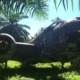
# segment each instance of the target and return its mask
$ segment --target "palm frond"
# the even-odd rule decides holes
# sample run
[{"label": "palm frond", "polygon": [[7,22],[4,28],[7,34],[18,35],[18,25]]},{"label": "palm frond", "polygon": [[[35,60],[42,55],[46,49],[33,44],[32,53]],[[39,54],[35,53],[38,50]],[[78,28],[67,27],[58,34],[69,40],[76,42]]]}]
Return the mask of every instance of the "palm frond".
[{"label": "palm frond", "polygon": [[56,1],[58,0],[53,0],[54,2],[54,4],[57,11],[57,5],[56,7],[57,2]]},{"label": "palm frond", "polygon": [[48,10],[48,6],[46,2],[42,3],[41,1],[39,4],[39,2],[35,4],[35,2],[32,2],[34,3],[30,3],[32,4],[30,10],[31,8],[31,14],[32,18],[34,15],[36,18],[43,19],[47,19],[48,17],[48,12],[47,14]]},{"label": "palm frond", "polygon": [[[46,6],[45,5],[48,0],[1,0],[2,1],[2,3],[0,3],[0,6],[3,6],[2,9],[0,10],[4,15],[7,18],[9,19],[8,17],[9,17],[10,13],[14,13],[17,14],[17,13],[24,13],[25,11],[26,15],[28,15],[29,13],[31,13],[31,16],[32,14],[37,17],[39,16],[39,18],[41,17],[41,18],[46,18],[47,16],[46,15],[48,15],[47,12],[45,9],[49,8]],[[44,10],[42,11],[44,13],[44,15],[41,14],[41,12],[40,12],[41,10]],[[34,9],[33,12],[31,11],[32,7]],[[39,13],[39,15],[37,13]],[[44,9],[44,8],[46,8]],[[29,4],[29,5],[28,4]],[[36,10],[37,10],[37,11]],[[39,10],[40,10],[40,11]],[[43,11],[44,11],[44,12]],[[45,16],[44,15],[45,15]],[[32,17],[32,16],[31,17]]]},{"label": "palm frond", "polygon": [[23,34],[27,35],[26,36],[30,35],[28,31],[27,30],[23,28],[19,28]]},{"label": "palm frond", "polygon": [[[57,10],[62,2],[62,4],[64,9],[67,10],[68,8],[68,6],[69,0],[60,0],[58,4],[58,7],[56,4],[58,3],[54,3],[57,7]],[[74,9],[74,1],[72,0],[71,1],[72,12]],[[79,2],[78,1],[78,3],[79,3]],[[79,4],[79,6],[80,6],[80,5]],[[80,1],[80,0],[79,0],[79,1]]]},{"label": "palm frond", "polygon": [[4,27],[5,26],[9,24],[9,23],[5,18],[1,17],[0,18],[0,25]]},{"label": "palm frond", "polygon": [[29,29],[31,28],[27,25],[20,24],[16,24],[16,26],[23,28]]},{"label": "palm frond", "polygon": [[30,35],[28,31],[26,29],[19,27],[16,28],[20,36],[23,36],[23,38],[29,37],[27,36]]},{"label": "palm frond", "polygon": [[74,10],[74,5],[73,0],[71,0],[72,10],[73,12]]},{"label": "palm frond", "polygon": [[23,36],[24,38],[29,35],[29,31],[28,33],[27,28],[24,28],[24,26],[29,27],[25,25],[15,24],[14,27],[16,30],[19,36]]},{"label": "palm frond", "polygon": [[25,15],[21,15],[21,16],[17,18],[18,20],[19,21],[23,19],[25,19],[29,17]]}]

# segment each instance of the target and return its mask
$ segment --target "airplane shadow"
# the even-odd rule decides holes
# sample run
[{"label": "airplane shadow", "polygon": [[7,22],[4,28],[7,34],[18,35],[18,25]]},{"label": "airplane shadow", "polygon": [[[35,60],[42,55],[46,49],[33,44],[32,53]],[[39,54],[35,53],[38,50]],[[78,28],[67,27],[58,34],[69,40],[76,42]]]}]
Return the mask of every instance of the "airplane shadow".
[{"label": "airplane shadow", "polygon": [[6,78],[14,76],[19,75],[23,77],[27,77],[32,78],[35,80],[64,80],[66,79],[60,76],[58,76],[59,74],[69,71],[71,71],[71,69],[65,69],[67,68],[61,69],[60,69],[57,67],[52,66],[54,67],[52,68],[38,68],[31,66],[26,67],[28,68],[17,68],[9,69],[11,68],[4,69],[0,69],[0,79],[3,80],[8,79]]}]

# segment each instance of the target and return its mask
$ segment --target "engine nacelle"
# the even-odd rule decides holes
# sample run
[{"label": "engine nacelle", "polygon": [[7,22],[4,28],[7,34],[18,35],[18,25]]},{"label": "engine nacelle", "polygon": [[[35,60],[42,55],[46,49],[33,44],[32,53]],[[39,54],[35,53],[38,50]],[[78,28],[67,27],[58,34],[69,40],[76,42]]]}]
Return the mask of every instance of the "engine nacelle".
[{"label": "engine nacelle", "polygon": [[13,54],[15,51],[16,47],[15,40],[11,35],[3,33],[0,33],[0,62],[4,62],[8,60]]}]

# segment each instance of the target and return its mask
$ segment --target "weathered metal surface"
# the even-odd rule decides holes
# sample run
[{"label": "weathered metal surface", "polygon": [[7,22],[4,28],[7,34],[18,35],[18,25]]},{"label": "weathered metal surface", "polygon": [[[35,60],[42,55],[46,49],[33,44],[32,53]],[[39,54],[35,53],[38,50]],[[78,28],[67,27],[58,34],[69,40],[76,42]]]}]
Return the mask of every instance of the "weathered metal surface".
[{"label": "weathered metal surface", "polygon": [[[56,55],[61,55],[63,53],[67,50],[66,47],[68,46],[66,40],[66,36],[70,33],[72,33],[71,36],[72,37],[76,38],[75,37],[73,37],[77,35],[72,32],[78,32],[79,29],[80,31],[80,19],[78,18],[74,18],[74,19],[67,21],[66,20],[63,24],[59,25],[54,28],[52,28],[54,29],[50,31],[45,33],[45,30],[30,43],[36,44],[35,45],[37,49],[38,54],[38,58],[40,56],[44,56],[48,58],[58,56]],[[73,41],[72,39],[71,41]]]},{"label": "weathered metal surface", "polygon": [[11,36],[7,34],[3,33],[0,33],[0,62],[4,62],[8,60],[13,54],[16,48],[15,41],[15,39]]},{"label": "weathered metal surface", "polygon": [[10,59],[13,60],[21,61],[22,62],[26,61],[33,60],[36,58],[36,52],[35,45],[33,44],[28,43],[24,43],[16,42],[16,49],[13,55]]}]

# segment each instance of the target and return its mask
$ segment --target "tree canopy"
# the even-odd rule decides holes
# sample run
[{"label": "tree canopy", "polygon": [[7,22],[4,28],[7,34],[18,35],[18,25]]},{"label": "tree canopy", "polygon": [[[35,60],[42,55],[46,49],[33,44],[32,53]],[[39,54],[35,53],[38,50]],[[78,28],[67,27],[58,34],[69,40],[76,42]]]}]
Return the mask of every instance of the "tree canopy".
[{"label": "tree canopy", "polygon": [[[0,10],[0,14],[4,14],[6,17],[10,15],[12,11],[13,12],[18,13],[22,13],[32,17],[38,17],[40,19],[41,18],[46,19],[48,14],[47,15],[48,7],[47,2],[48,1],[44,0],[45,1],[41,0],[36,1],[38,0],[0,0],[0,5],[1,9]],[[6,15],[5,13],[6,11]]]},{"label": "tree canopy", "polygon": [[0,33],[7,33],[14,37],[16,41],[20,42],[27,41],[28,40],[28,36],[29,34],[27,30],[28,29],[30,29],[30,27],[26,25],[19,24],[18,21],[24,18],[25,17],[26,18],[28,17],[23,15],[17,14],[18,15],[14,14],[12,15],[10,15],[8,19],[1,17],[0,18],[0,25],[2,26],[2,30],[1,28]]},{"label": "tree canopy", "polygon": [[[20,13],[18,12],[23,13],[29,16],[33,17],[37,17],[39,19],[48,19],[48,15],[49,1],[51,0],[0,0],[0,4],[1,10],[0,8],[0,13],[5,14],[6,11],[7,15],[9,15],[9,13],[14,11],[14,12],[18,13]],[[68,10],[70,1],[71,3],[72,10],[74,10],[74,0],[53,0],[53,6],[54,4],[56,11],[58,9],[60,5],[63,5],[65,11]],[[80,0],[77,1],[78,4],[77,4],[80,11]]]}]

